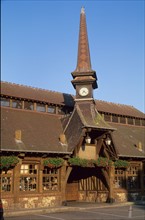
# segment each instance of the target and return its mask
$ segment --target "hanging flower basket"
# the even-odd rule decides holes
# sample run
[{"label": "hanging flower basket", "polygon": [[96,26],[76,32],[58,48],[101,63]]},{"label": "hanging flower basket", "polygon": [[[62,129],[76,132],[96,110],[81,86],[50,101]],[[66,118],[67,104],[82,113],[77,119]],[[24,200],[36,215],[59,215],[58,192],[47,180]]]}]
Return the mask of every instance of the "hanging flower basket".
[{"label": "hanging flower basket", "polygon": [[77,157],[72,157],[71,159],[70,157],[68,161],[71,166],[75,166],[86,167],[90,167],[94,166],[94,161],[92,160],[84,159]]},{"label": "hanging flower basket", "polygon": [[94,166],[99,167],[108,168],[112,166],[119,167],[124,167],[124,168],[129,166],[129,162],[128,161],[118,160],[117,160],[114,162],[108,158],[104,157],[100,157],[96,160],[91,159],[89,160],[90,159],[85,159],[77,157],[71,157],[73,158],[69,158],[68,162],[70,165],[71,166],[89,167],[96,167]]},{"label": "hanging flower basket", "polygon": [[19,160],[20,161],[18,157],[14,156],[1,156],[0,159],[0,167],[1,171],[3,169],[10,169],[8,168],[15,166],[18,162],[19,164]]},{"label": "hanging flower basket", "polygon": [[95,165],[99,167],[109,167],[113,165],[113,161],[112,161],[109,159],[105,157],[100,157],[95,161]]},{"label": "hanging flower basket", "polygon": [[57,168],[63,165],[64,161],[62,158],[48,158],[44,160],[43,163],[44,166],[48,166],[50,168]]},{"label": "hanging flower basket", "polygon": [[129,162],[125,160],[117,160],[114,162],[114,166],[117,168],[127,168],[129,166]]}]

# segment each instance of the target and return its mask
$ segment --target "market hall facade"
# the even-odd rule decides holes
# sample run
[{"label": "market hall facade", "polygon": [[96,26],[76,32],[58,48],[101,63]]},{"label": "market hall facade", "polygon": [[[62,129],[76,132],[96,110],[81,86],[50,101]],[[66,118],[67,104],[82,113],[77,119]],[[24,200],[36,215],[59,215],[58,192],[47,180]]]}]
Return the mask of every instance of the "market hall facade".
[{"label": "market hall facade", "polygon": [[115,202],[134,201],[140,196],[145,195],[145,145],[144,141],[145,127],[145,114],[133,107],[128,105],[118,104],[94,99],[93,95],[93,91],[98,88],[97,76],[91,65],[85,10],[82,7],[80,15],[80,21],[78,49],[78,55],[76,68],[72,73],[72,85],[76,91],[75,96],[69,94],[50,91],[7,82],[1,82],[1,157],[0,161],[1,183],[1,196],[4,209],[30,208],[58,206],[69,201],[104,202]]}]

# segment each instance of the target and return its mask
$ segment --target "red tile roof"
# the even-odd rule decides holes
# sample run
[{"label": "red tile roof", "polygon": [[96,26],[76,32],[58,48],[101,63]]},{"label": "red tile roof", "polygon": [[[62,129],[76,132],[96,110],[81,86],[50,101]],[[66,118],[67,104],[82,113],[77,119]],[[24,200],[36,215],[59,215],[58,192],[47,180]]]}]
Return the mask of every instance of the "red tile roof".
[{"label": "red tile roof", "polygon": [[[74,107],[74,96],[70,94],[56,92],[48,90],[44,90],[39,88],[35,88],[17,84],[5,82],[1,82],[1,94],[3,95],[20,98],[25,99],[33,100],[42,102],[51,103],[58,105],[65,105],[69,107]],[[132,106],[128,105],[114,103],[100,100],[95,100],[96,102],[96,109],[100,112],[102,112],[126,116],[141,118],[145,119],[145,114]]]},{"label": "red tile roof", "polygon": [[[66,153],[67,149],[66,150],[66,146],[62,146],[59,141],[60,134],[62,134],[63,130],[61,122],[59,118],[55,115],[50,115],[46,113],[37,113],[39,112],[21,110],[9,108],[1,108],[1,118],[2,116],[1,123],[2,132],[1,139],[1,150],[8,151],[41,152],[50,153],[48,152],[55,153]],[[22,136],[22,137],[21,141],[19,141],[15,140],[15,134],[16,130],[21,130]]]},{"label": "red tile roof", "polygon": [[[112,126],[116,128],[116,129],[117,130],[112,133],[115,146],[117,152],[119,156],[126,157],[141,157],[145,158],[145,127],[138,126],[132,126],[120,124],[114,123],[108,123]],[[140,143],[142,147],[142,151],[138,151],[140,150],[137,148],[139,146],[139,142]]]}]

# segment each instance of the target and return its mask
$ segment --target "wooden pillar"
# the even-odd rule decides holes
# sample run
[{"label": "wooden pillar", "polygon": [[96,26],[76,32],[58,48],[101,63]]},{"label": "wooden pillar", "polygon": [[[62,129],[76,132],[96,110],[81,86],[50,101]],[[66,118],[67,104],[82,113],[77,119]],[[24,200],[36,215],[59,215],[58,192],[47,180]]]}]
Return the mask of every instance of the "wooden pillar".
[{"label": "wooden pillar", "polygon": [[72,170],[72,167],[67,167],[66,164],[62,166],[61,171],[61,181],[60,179],[61,183],[61,187],[62,199],[62,203],[63,205],[67,205],[66,202],[66,187],[68,178]]},{"label": "wooden pillar", "polygon": [[145,188],[144,183],[144,173],[143,166],[143,162],[141,162],[140,165],[140,183],[141,191],[141,195],[145,194],[144,193],[144,186]]},{"label": "wooden pillar", "polygon": [[114,179],[114,175],[115,171],[114,166],[110,166],[109,169],[109,193],[108,202],[113,203],[114,201],[114,183],[113,185]]},{"label": "wooden pillar", "polygon": [[14,203],[16,207],[19,202],[20,185],[20,170],[21,164],[19,163],[15,166],[14,171],[13,185],[14,199]]}]

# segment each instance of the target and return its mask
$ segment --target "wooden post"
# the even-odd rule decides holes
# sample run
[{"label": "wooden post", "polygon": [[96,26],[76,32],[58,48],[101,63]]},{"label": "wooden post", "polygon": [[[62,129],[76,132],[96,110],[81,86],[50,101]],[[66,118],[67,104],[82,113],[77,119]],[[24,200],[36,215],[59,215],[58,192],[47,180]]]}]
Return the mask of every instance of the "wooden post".
[{"label": "wooden post", "polygon": [[66,200],[66,186],[68,178],[72,169],[72,167],[68,167],[65,165],[63,165],[61,169],[61,185],[62,199],[62,203],[63,205],[67,205]]},{"label": "wooden post", "polygon": [[144,186],[145,188],[144,183],[144,173],[143,166],[143,162],[141,162],[140,165],[140,183],[141,191],[141,195],[145,194],[144,193]]},{"label": "wooden post", "polygon": [[20,186],[20,170],[21,164],[19,163],[15,166],[14,171],[13,185],[14,197],[14,205],[17,209],[17,204],[19,207],[18,202],[19,204],[19,200]]},{"label": "wooden post", "polygon": [[114,186],[113,182],[114,180],[114,166],[110,166],[109,169],[109,196],[108,200],[110,200],[107,202],[113,203],[114,201],[114,188],[113,190]]}]

